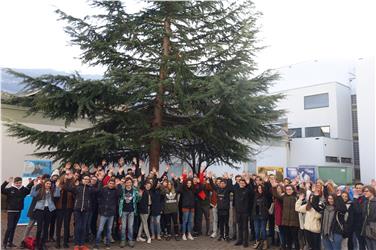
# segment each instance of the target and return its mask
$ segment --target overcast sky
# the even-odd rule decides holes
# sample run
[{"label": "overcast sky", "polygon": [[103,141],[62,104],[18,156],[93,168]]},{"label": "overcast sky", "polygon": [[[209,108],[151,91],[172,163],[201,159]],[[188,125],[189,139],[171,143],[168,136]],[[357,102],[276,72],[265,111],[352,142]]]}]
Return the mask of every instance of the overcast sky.
[{"label": "overcast sky", "polygon": [[[254,0],[257,9],[265,14],[258,20],[262,30],[258,37],[262,39],[262,45],[268,46],[263,52],[259,53],[257,60],[261,69],[276,68],[309,60],[328,58],[357,58],[375,55],[375,47],[376,41],[375,30],[376,17],[374,13],[375,5],[372,0]],[[69,37],[63,32],[63,23],[57,21],[57,16],[54,12],[55,8],[60,8],[68,13],[75,15],[81,15],[90,11],[85,0],[75,0],[55,1],[49,0],[0,0],[0,29],[1,33],[0,48],[0,67],[25,68],[48,68],[67,71],[78,70],[83,73],[96,74],[101,73],[101,68],[90,68],[82,64],[77,58],[80,53],[79,49],[69,45]],[[133,8],[138,9],[136,2]]]}]

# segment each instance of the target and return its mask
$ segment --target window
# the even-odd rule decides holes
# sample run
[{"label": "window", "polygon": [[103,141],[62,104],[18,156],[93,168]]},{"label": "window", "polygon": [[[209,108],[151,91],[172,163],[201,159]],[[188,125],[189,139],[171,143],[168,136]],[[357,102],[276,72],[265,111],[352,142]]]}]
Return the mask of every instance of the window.
[{"label": "window", "polygon": [[304,109],[313,109],[318,108],[329,107],[329,97],[328,93],[324,93],[324,94],[313,95],[304,97]]},{"label": "window", "polygon": [[352,158],[341,157],[341,163],[347,163],[351,164],[352,162]]},{"label": "window", "polygon": [[302,138],[302,129],[300,128],[290,128],[292,129],[288,129],[288,134],[290,138]]},{"label": "window", "polygon": [[330,127],[328,126],[322,126],[320,127],[306,127],[305,130],[305,137],[330,137]]},{"label": "window", "polygon": [[326,162],[332,162],[339,163],[339,161],[338,157],[328,156],[326,156]]}]

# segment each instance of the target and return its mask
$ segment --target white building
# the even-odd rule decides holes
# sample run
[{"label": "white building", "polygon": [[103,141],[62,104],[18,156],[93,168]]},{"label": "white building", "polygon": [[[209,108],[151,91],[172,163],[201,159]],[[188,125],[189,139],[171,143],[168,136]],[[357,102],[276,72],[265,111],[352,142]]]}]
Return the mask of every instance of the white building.
[{"label": "white building", "polygon": [[[282,93],[286,97],[278,103],[278,108],[285,110],[288,129],[289,139],[285,139],[278,143],[267,144],[260,147],[260,153],[254,156],[257,166],[289,167],[314,166],[321,177],[346,178],[360,179],[366,183],[375,178],[375,100],[375,69],[374,59],[362,59],[354,61],[316,61],[300,63],[279,69],[282,79],[273,87],[274,93]],[[359,125],[359,138],[358,131],[357,125]]]}]

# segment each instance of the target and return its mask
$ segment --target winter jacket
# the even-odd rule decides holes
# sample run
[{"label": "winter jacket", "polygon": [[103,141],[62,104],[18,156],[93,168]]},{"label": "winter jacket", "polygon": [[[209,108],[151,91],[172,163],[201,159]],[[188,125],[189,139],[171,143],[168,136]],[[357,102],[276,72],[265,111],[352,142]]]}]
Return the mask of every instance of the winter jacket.
[{"label": "winter jacket", "polygon": [[153,216],[157,216],[161,214],[163,208],[164,202],[164,196],[161,191],[162,190],[158,189],[153,188],[151,191],[151,198],[152,202],[151,207],[151,215]]},{"label": "winter jacket", "polygon": [[166,188],[162,189],[162,194],[164,197],[164,202],[163,213],[166,214],[177,213],[178,211],[179,194],[173,189],[174,190],[170,191]]},{"label": "winter jacket", "polygon": [[106,186],[107,187],[99,188],[98,193],[98,213],[103,216],[108,217],[114,216],[116,214],[116,210],[119,196],[118,190],[116,188],[110,189],[110,188]]},{"label": "winter jacket", "polygon": [[251,185],[247,185],[246,187],[242,188],[239,187],[239,188],[234,189],[234,205],[236,213],[249,213],[250,207],[251,202],[250,201],[254,196],[254,191]]},{"label": "winter jacket", "polygon": [[138,210],[140,214],[148,214],[150,213],[151,199],[151,190],[147,190],[145,189],[142,194],[138,204]]},{"label": "winter jacket", "polygon": [[184,208],[194,209],[195,207],[195,198],[198,193],[202,190],[201,185],[197,186],[196,188],[192,186],[189,188],[187,187],[185,183],[183,184],[179,184],[177,188],[177,192],[181,194],[180,196],[181,202],[181,207]]},{"label": "winter jacket", "polygon": [[[361,196],[357,198],[354,198],[353,202],[354,218],[364,218],[363,215],[363,211],[364,205],[367,201],[367,199],[363,196]],[[354,232],[356,232],[360,233],[362,229],[362,224],[363,221],[359,219],[355,219],[353,222],[353,228]]]},{"label": "winter jacket", "polygon": [[255,194],[254,199],[252,211],[252,216],[255,217],[255,216],[260,217],[264,219],[267,219],[269,214],[268,213],[268,206],[267,208],[268,201],[265,193],[261,194],[263,195],[259,195]]},{"label": "winter jacket", "polygon": [[280,225],[287,226],[299,227],[299,219],[298,212],[295,211],[295,204],[297,199],[294,192],[292,195],[283,194],[285,195],[279,195],[275,187],[274,189],[273,187],[272,192],[274,197],[282,202],[283,206],[282,211],[282,224]]},{"label": "winter jacket", "polygon": [[4,181],[4,182],[1,186],[1,193],[7,196],[7,210],[10,211],[21,211],[24,207],[24,199],[31,191],[32,185],[33,187],[33,182],[29,183],[26,187],[23,186],[19,189],[13,186],[7,188],[6,186],[10,183],[6,181]]},{"label": "winter jacket", "polygon": [[[66,185],[68,184],[64,183],[66,184],[60,185],[61,190],[60,192],[60,196],[58,199],[55,204],[57,209],[72,209],[74,204],[74,197],[72,192],[68,192],[66,189]],[[66,182],[70,182],[69,180]]]},{"label": "winter jacket", "polygon": [[280,226],[281,226],[282,222],[282,215],[283,205],[281,201],[277,199],[275,199],[274,202],[274,211],[275,225]]},{"label": "winter jacket", "polygon": [[[124,198],[125,192],[125,187],[119,185],[118,188],[120,196],[119,199],[119,217],[121,217],[123,212],[124,203],[125,197]],[[132,193],[133,211],[136,215],[137,213],[137,205],[141,197],[137,188],[133,187],[132,188]]]},{"label": "winter jacket", "polygon": [[227,179],[227,184],[225,188],[221,188],[218,186],[214,185],[213,181],[210,178],[210,183],[213,189],[216,191],[217,195],[217,209],[220,210],[226,210],[230,209],[230,193],[233,192],[233,188],[232,181],[231,179]]},{"label": "winter jacket", "polygon": [[96,191],[95,190],[94,188],[88,185],[78,184],[80,185],[76,186],[71,181],[66,187],[67,192],[72,192],[75,196],[74,206],[74,210],[83,212],[84,211],[90,211],[91,209],[91,201],[92,193]]},{"label": "winter jacket", "polygon": [[362,219],[363,217],[362,224],[362,228],[361,235],[365,237],[366,237],[366,227],[372,226],[371,227],[375,235],[376,235],[376,197],[372,198],[374,199],[368,200],[367,200],[362,209]]},{"label": "winter jacket", "polygon": [[321,229],[321,214],[314,209],[312,207],[310,210],[306,210],[306,208],[307,204],[302,205],[302,200],[298,199],[296,202],[295,206],[295,210],[300,213],[304,213],[305,215],[304,225],[303,226],[305,230],[315,233],[320,233]]}]

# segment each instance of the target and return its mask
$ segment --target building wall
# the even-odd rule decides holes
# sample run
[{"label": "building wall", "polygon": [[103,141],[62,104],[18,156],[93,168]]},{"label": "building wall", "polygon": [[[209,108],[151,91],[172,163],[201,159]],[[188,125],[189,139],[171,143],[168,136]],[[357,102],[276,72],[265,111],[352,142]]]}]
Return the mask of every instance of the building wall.
[{"label": "building wall", "polygon": [[358,61],[356,65],[356,82],[357,100],[358,122],[359,148],[360,163],[361,181],[369,184],[372,179],[376,179],[376,146],[375,148],[376,136],[375,131],[376,123],[375,118],[376,107],[375,99],[376,95],[375,58],[365,58]]},{"label": "building wall", "polygon": [[[2,105],[1,108],[1,177],[2,182],[11,176],[21,176],[24,169],[24,160],[33,160],[42,159],[32,155],[35,149],[35,145],[22,143],[20,139],[8,136],[7,129],[4,125],[8,122],[16,121],[33,128],[46,131],[61,131],[62,129],[70,131],[80,129],[89,126],[89,123],[85,121],[80,121],[67,128],[64,126],[64,122],[60,120],[51,121],[42,117],[42,115],[38,114],[31,116],[26,116],[26,109],[8,105]],[[52,167],[57,167],[59,163],[54,163]]]}]

